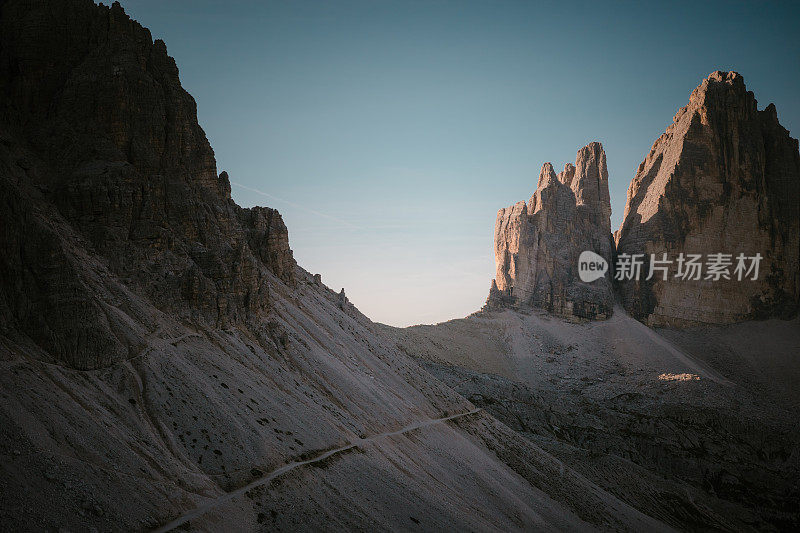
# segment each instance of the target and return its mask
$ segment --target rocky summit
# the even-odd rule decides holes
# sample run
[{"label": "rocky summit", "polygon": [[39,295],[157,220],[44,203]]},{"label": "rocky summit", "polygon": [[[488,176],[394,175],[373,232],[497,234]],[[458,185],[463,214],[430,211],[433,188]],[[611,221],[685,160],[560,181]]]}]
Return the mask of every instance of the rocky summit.
[{"label": "rocky summit", "polygon": [[[623,222],[613,239],[609,237],[610,206],[605,154],[599,142],[579,150],[576,161],[556,176],[550,163],[543,165],[536,191],[528,203],[520,202],[498,212],[493,241],[497,272],[490,290],[488,306],[535,307],[569,318],[603,319],[610,316],[617,296],[631,315],[650,325],[688,327],[703,324],[722,324],[769,317],[791,317],[797,312],[800,299],[800,155],[797,142],[779,122],[774,104],[759,112],[754,96],[738,73],[716,71],[691,93],[689,104],[679,110],[666,132],[657,139],[629,186]],[[609,263],[607,274],[595,281],[580,281],[578,274],[580,253],[588,249]],[[627,260],[628,272],[614,270]],[[702,270],[711,263],[717,264],[712,270]]]},{"label": "rocky summit", "polygon": [[550,162],[543,165],[536,190],[528,203],[522,201],[498,212],[494,235],[494,247],[497,271],[487,303],[489,307],[508,305],[515,307],[537,307],[567,318],[580,319],[602,319],[612,315],[614,301],[610,277],[606,276],[586,283],[580,279],[578,271],[580,254],[585,251],[594,252],[611,266],[613,255],[613,240],[610,228],[611,211],[606,156],[601,143],[593,142],[578,151],[574,165],[568,163],[557,176]]},{"label": "rocky summit", "polygon": [[0,164],[3,194],[0,215],[0,243],[7,252],[0,259],[5,284],[0,312],[5,329],[21,333],[42,346],[53,360],[86,370],[125,360],[136,343],[131,323],[140,322],[150,330],[157,325],[136,293],[163,311],[212,325],[246,323],[266,308],[272,275],[289,282],[295,274],[287,230],[276,210],[242,209],[231,201],[228,174],[217,175],[213,151],[197,121],[195,100],[181,87],[177,68],[163,41],[153,41],[149,31],[130,19],[116,2],[110,9],[80,0],[54,3],[4,2],[0,36],[0,90],[5,96],[0,103]]},{"label": "rocky summit", "polygon": [[[787,317],[797,312],[800,290],[798,275],[800,227],[800,158],[797,141],[779,123],[775,106],[771,104],[759,112],[754,94],[747,90],[741,74],[716,71],[691,93],[689,103],[677,112],[671,125],[655,142],[629,186],[623,223],[617,235],[618,254],[644,254],[649,264],[650,255],[675,262],[680,256],[700,255],[705,262],[710,254],[723,254],[723,262],[730,263],[728,278],[711,276],[706,272],[685,279],[676,277],[677,269],[666,278],[659,274],[648,280],[621,279],[619,288],[624,305],[633,316],[652,325],[681,326],[714,323],[728,323],[772,316]],[[740,277],[735,272],[740,253],[746,258],[760,256],[759,272]],[[750,270],[751,260],[744,265]]]}]

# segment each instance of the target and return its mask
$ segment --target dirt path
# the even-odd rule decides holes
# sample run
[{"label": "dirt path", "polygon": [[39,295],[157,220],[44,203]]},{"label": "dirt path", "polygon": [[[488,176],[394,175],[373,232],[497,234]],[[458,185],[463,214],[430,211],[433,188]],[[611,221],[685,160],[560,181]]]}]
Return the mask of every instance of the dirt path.
[{"label": "dirt path", "polygon": [[274,479],[292,470],[305,465],[312,464],[322,461],[332,456],[373,441],[388,437],[399,435],[418,429],[478,413],[482,409],[475,409],[471,411],[440,418],[416,422],[397,430],[377,434],[363,439],[359,438],[344,446],[330,450],[312,459],[291,462],[240,488],[222,495],[199,506],[178,518],[155,530],[155,533],[159,533],[171,531],[204,514],[214,508],[257,487],[268,484]]}]

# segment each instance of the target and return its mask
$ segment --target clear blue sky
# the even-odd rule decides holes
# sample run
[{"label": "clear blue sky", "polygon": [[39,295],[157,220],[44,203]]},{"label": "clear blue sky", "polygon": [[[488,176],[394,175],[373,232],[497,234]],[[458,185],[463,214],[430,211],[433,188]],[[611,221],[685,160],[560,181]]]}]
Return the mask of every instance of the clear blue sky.
[{"label": "clear blue sky", "polygon": [[434,1],[216,2],[205,0],[122,0],[125,10],[167,43],[168,52],[176,58],[184,87],[197,99],[199,119],[215,151],[219,169],[230,172],[234,199],[242,206],[265,205],[280,209],[288,226],[291,245],[300,264],[337,291],[343,286],[351,300],[373,320],[396,325],[437,322],[466,315],[482,307],[494,272],[492,236],[497,209],[531,197],[542,163],[549,160],[559,169],[585,144],[596,139],[604,144],[609,164],[614,229],[620,224],[627,186],[639,163],[699,82],[714,70],[738,70],[763,107],[774,101],[780,120],[797,138],[800,126],[800,9],[793,3],[687,2],[575,3]]}]

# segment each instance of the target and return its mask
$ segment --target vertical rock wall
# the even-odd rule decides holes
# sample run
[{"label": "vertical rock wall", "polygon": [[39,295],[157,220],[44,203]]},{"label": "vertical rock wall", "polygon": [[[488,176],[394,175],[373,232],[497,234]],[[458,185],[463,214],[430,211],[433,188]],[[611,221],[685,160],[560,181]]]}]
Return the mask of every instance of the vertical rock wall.
[{"label": "vertical rock wall", "polygon": [[567,164],[558,176],[549,162],[543,165],[536,190],[528,203],[521,202],[499,211],[496,221],[494,243],[497,271],[486,305],[534,306],[568,318],[601,319],[609,317],[613,311],[613,294],[609,275],[588,283],[581,281],[578,274],[578,259],[582,251],[592,251],[611,264],[613,255],[613,243],[610,227],[610,203],[606,157],[601,144],[594,142],[578,151],[575,164]]},{"label": "vertical rock wall", "polygon": [[[734,264],[730,267],[731,279],[708,280],[705,271],[699,280],[676,279],[675,264],[668,280],[656,275],[652,280],[627,280],[620,283],[619,288],[625,307],[637,318],[651,325],[681,326],[702,323],[726,323],[771,316],[789,316],[798,310],[798,286],[800,187],[800,157],[798,143],[778,121],[775,106],[771,104],[759,112],[753,93],[746,89],[742,76],[736,72],[713,72],[694,90],[687,105],[678,111],[666,132],[656,140],[629,187],[623,224],[617,235],[618,254],[666,254],[675,261],[681,254],[701,254],[705,264],[708,254],[731,254]],[[748,257],[762,255],[757,280],[740,280],[734,274],[735,258],[741,253]]]}]

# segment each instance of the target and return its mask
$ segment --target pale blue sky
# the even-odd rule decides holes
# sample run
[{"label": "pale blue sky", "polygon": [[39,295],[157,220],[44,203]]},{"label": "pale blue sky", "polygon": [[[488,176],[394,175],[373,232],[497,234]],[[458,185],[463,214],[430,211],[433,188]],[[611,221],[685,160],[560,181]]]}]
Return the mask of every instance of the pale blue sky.
[{"label": "pale blue sky", "polygon": [[182,83],[198,102],[198,115],[216,153],[219,169],[230,172],[234,199],[242,206],[265,205],[280,209],[289,229],[290,243],[300,264],[337,291],[343,286],[351,300],[373,320],[398,325],[436,322],[468,314],[482,307],[494,272],[492,236],[497,209],[531,197],[542,163],[549,160],[559,169],[585,144],[596,139],[604,144],[609,164],[614,229],[620,224],[627,186],[639,163],[699,82],[714,70],[738,70],[763,107],[774,101],[781,121],[796,137],[800,126],[800,11],[794,3],[687,2],[623,3],[400,1],[261,2],[190,0],[123,0],[126,11],[164,41],[179,65]]}]

